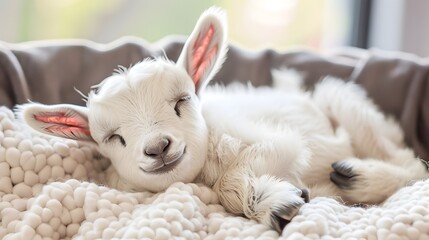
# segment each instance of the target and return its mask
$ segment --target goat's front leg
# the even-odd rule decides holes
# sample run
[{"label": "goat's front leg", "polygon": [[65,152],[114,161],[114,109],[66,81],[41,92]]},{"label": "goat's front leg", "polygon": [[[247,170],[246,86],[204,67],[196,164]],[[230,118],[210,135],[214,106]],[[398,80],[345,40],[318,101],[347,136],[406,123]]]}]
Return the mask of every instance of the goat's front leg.
[{"label": "goat's front leg", "polygon": [[219,180],[215,185],[214,189],[217,193],[223,206],[230,212],[239,215],[244,215],[249,218],[271,227],[281,232],[287,223],[298,213],[301,206],[309,200],[308,191],[297,188],[288,182],[280,180],[269,175],[255,176],[252,171],[241,166],[237,166],[229,169]]}]

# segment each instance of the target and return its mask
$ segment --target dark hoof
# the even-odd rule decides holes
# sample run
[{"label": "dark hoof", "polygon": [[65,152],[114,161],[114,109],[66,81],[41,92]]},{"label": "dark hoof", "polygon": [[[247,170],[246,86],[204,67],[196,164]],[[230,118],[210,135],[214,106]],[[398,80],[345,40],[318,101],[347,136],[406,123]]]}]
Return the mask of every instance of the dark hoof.
[{"label": "dark hoof", "polygon": [[330,180],[340,188],[344,189],[348,189],[352,187],[353,184],[356,180],[356,174],[353,173],[353,168],[343,162],[339,161],[332,164],[332,168],[334,169],[334,172],[331,172],[330,176]]},{"label": "dark hoof", "polygon": [[274,223],[272,223],[276,231],[279,231],[277,232],[281,233],[283,229],[284,229],[286,225],[290,223],[290,220],[285,219],[274,214],[272,221]]},{"label": "dark hoof", "polygon": [[303,198],[305,203],[308,203],[310,199],[309,190],[307,189],[301,189],[302,192],[301,197]]},{"label": "dark hoof", "polygon": [[272,212],[271,220],[271,224],[275,230],[276,229],[279,233],[281,233],[285,226],[291,222],[292,218],[296,216],[298,214],[299,210],[303,204],[301,203],[296,203],[288,206],[282,209],[278,209],[278,210]]}]

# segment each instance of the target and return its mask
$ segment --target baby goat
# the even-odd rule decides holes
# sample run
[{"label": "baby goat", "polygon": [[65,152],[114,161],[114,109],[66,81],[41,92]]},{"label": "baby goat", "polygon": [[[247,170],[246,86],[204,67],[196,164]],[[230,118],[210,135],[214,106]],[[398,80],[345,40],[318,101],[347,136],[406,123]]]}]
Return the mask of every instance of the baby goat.
[{"label": "baby goat", "polygon": [[403,142],[403,133],[395,122],[385,117],[355,84],[328,78],[319,83],[312,92],[302,91],[299,87],[287,89],[240,87],[206,87],[224,61],[227,52],[225,15],[220,9],[212,8],[202,14],[176,63],[164,59],[144,60],[129,69],[109,77],[93,89],[89,94],[86,107],[65,104],[48,106],[31,102],[22,107],[23,118],[28,125],[42,133],[92,144],[105,156],[111,159],[112,164],[108,171],[110,186],[127,191],[162,191],[175,182],[201,182],[213,188],[217,193],[223,206],[231,213],[247,216],[280,231],[298,212],[301,206],[309,200],[307,188],[312,192],[312,196],[339,196],[347,203],[381,203],[398,189],[411,181],[429,177],[426,167]]}]

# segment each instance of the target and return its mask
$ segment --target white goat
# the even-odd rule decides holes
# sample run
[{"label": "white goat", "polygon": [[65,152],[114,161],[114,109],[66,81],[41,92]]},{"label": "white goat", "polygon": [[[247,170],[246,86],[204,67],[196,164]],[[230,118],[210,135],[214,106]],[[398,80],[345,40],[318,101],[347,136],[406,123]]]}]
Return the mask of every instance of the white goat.
[{"label": "white goat", "polygon": [[395,122],[385,117],[355,84],[333,79],[325,79],[311,92],[306,92],[297,87],[285,90],[265,87],[253,88],[248,86],[216,87],[205,88],[222,64],[227,52],[225,15],[220,9],[212,8],[203,13],[176,63],[163,59],[145,60],[126,70],[107,78],[88,94],[87,108],[65,104],[48,106],[31,102],[23,106],[23,118],[28,125],[42,133],[89,143],[97,147],[100,153],[111,159],[112,165],[109,169],[109,184],[121,190],[161,192],[174,182],[201,182],[213,188],[218,194],[222,204],[230,212],[247,216],[280,231],[309,199],[307,188],[312,192],[312,196],[339,196],[347,203],[380,203],[397,190],[411,181],[429,177],[426,167],[403,142],[403,133]]}]

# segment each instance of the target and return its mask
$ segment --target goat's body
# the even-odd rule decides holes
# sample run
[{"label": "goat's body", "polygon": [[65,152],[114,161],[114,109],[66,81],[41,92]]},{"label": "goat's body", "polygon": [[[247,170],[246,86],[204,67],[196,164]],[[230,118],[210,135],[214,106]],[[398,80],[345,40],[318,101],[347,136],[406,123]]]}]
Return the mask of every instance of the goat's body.
[{"label": "goat's body", "polygon": [[[383,116],[366,96],[362,90],[354,84],[332,79],[327,79],[317,86],[314,92],[307,92],[296,89],[285,90],[265,87],[259,88],[240,86],[208,88],[202,101],[203,115],[211,132],[208,160],[199,180],[218,189],[222,193],[220,186],[227,171],[252,172],[249,176],[241,174],[242,178],[259,178],[265,175],[274,176],[299,188],[309,188],[313,196],[338,196],[350,203],[364,202],[369,203],[380,203],[398,189],[413,180],[428,177],[427,172],[411,151],[405,148],[399,126]],[[332,164],[342,160],[345,165],[350,164],[350,170],[354,172],[353,184],[341,189],[330,180],[330,173],[333,172]]]},{"label": "goat's body", "polygon": [[298,187],[302,184],[301,177],[304,172],[308,170],[311,157],[310,141],[314,135],[335,135],[330,122],[311,100],[309,95],[296,92],[285,92],[268,88],[235,87],[231,88],[212,88],[207,90],[202,107],[205,120],[215,137],[211,137],[212,144],[217,145],[215,142],[223,139],[221,135],[227,135],[239,142],[242,150],[247,147],[259,145],[261,149],[271,148],[266,157],[250,164],[256,165],[254,171],[257,176],[268,174],[286,179]]}]

